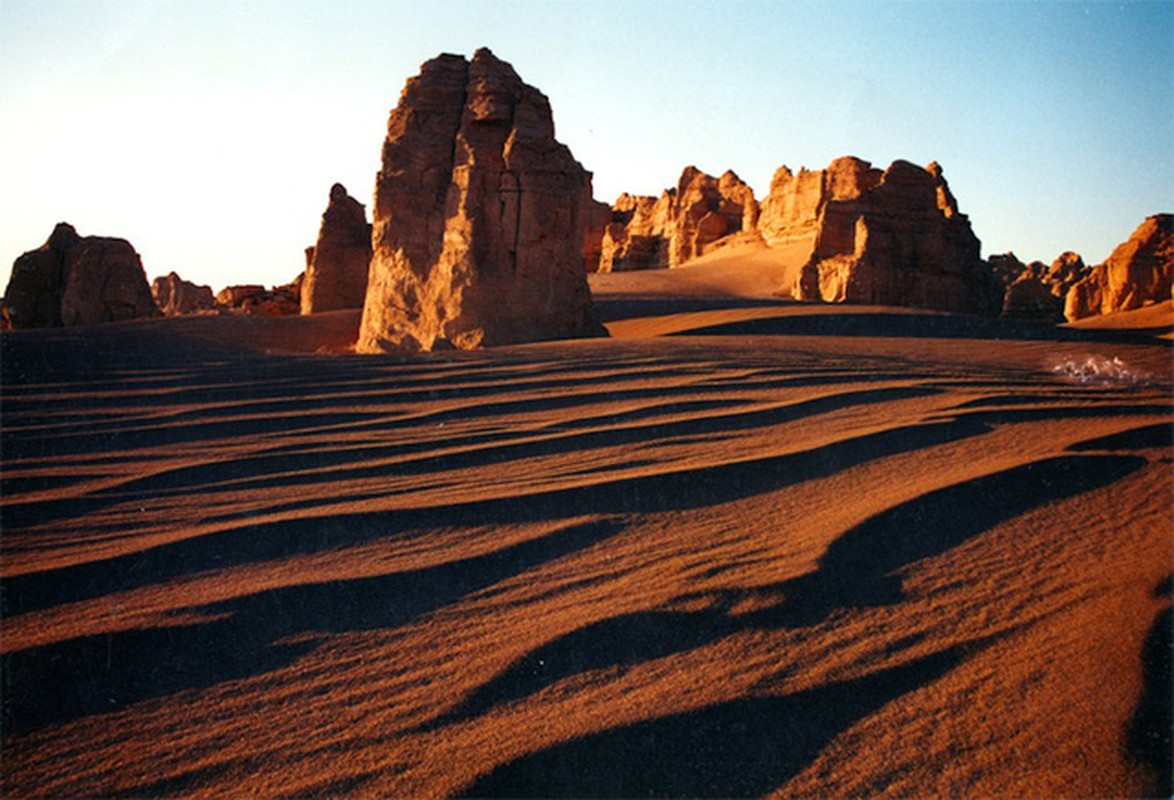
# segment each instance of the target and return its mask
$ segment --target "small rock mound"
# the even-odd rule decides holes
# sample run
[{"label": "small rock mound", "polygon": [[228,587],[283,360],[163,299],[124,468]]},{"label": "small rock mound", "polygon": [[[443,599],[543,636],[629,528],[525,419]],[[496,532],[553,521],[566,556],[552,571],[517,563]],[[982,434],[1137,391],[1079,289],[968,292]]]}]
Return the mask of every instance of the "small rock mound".
[{"label": "small rock mound", "polygon": [[139,255],[126,240],[106,237],[81,237],[70,224],[59,223],[43,246],[21,256],[15,261],[4,299],[4,317],[13,329],[85,325],[159,315]]}]

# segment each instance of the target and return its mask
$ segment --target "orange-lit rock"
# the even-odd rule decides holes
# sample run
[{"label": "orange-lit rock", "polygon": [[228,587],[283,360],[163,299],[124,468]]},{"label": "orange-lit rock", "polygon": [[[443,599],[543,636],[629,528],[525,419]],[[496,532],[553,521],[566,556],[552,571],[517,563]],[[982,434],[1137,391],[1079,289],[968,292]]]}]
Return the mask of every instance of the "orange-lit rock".
[{"label": "orange-lit rock", "polygon": [[349,195],[343,185],[335,183],[331,189],[329,203],[323,215],[316,246],[307,249],[307,267],[300,294],[301,313],[305,314],[362,307],[365,297],[371,250],[371,227],[366,218],[365,207]]},{"label": "orange-lit rock", "polygon": [[424,64],[419,75],[410,79],[390,117],[375,194],[372,264],[356,350],[367,354],[395,350],[429,350],[443,342],[460,348],[600,334],[604,330],[594,321],[584,267],[584,197],[590,196],[590,177],[565,146],[556,142],[549,102],[540,91],[523,83],[511,66],[481,48],[470,62],[457,55],[442,55]]},{"label": "orange-lit rock", "polygon": [[925,168],[897,160],[884,172],[855,157],[837,158],[826,170],[794,174],[784,166],[775,173],[769,196],[763,201],[758,230],[769,247],[788,248],[806,264],[795,286],[786,288],[798,299],[908,306],[972,313],[989,313],[997,308],[1000,291],[986,264],[979,257],[979,244],[966,217],[961,214],[936,162]]},{"label": "orange-lit rock", "polygon": [[1147,304],[1171,298],[1171,275],[1174,262],[1174,214],[1159,214],[1147,218],[1133,233],[1129,239],[1116,247],[1105,263],[1093,267],[1090,273],[1071,288],[1067,295],[1064,309],[1066,318],[1071,321],[1095,315],[1135,309]]},{"label": "orange-lit rock", "polygon": [[691,165],[683,170],[676,187],[666,190],[659,198],[621,194],[612,208],[612,222],[604,232],[598,271],[606,272],[679,266],[701,255],[714,243],[730,234],[755,230],[760,209],[752,191],[734,172],[728,171],[717,179]]}]

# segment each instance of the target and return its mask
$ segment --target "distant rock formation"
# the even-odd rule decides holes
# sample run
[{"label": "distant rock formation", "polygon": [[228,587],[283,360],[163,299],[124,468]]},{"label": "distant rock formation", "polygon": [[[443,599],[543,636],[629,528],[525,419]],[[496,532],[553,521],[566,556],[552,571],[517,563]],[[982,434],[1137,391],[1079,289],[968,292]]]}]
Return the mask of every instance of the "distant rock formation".
[{"label": "distant rock formation", "polygon": [[936,162],[925,168],[897,160],[884,172],[855,157],[837,158],[826,170],[793,174],[785,165],[774,175],[769,196],[763,201],[757,230],[770,247],[788,248],[806,263],[795,286],[789,288],[796,299],[906,306],[948,311],[986,314],[997,312],[1000,289],[979,254],[980,244],[957,205]]},{"label": "distant rock formation", "polygon": [[511,66],[481,48],[470,61],[448,53],[424,63],[418,76],[409,79],[390,118],[375,190],[372,262],[356,351],[370,353],[398,350],[430,350],[444,342],[460,348],[601,334],[604,329],[594,321],[584,267],[584,197],[590,197],[590,175],[555,138],[549,102],[540,91],[523,83]]},{"label": "distant rock formation", "polygon": [[754,230],[758,221],[759,207],[751,188],[730,170],[717,179],[689,165],[683,170],[676,187],[665,191],[659,198],[622,194],[612,207],[612,221],[603,231],[598,265],[594,271],[614,272],[679,266],[703,254],[714,243],[734,233]]},{"label": "distant rock formation", "polygon": [[271,316],[298,315],[301,310],[300,296],[305,274],[301,273],[292,283],[268,289],[261,285],[236,285],[226,287],[217,293],[215,300],[218,307],[227,311],[252,315]]},{"label": "distant rock formation", "polygon": [[84,325],[159,315],[139,256],[128,242],[122,239],[102,237],[81,237],[70,224],[59,223],[44,245],[19,257],[15,262],[5,294],[4,314],[10,326],[15,329]]},{"label": "distant rock formation", "polygon": [[366,219],[365,207],[349,195],[343,185],[337,183],[332,186],[328,205],[323,215],[316,246],[307,249],[307,266],[301,290],[301,313],[306,314],[362,307],[365,299],[369,265],[371,257],[371,226]]},{"label": "distant rock formation", "polygon": [[151,292],[157,306],[164,315],[173,316],[190,314],[214,310],[216,303],[215,298],[210,287],[192,283],[181,278],[176,272],[172,271],[166,276],[156,277],[151,285]]},{"label": "distant rock formation", "polygon": [[1117,246],[1105,262],[1096,266],[1082,279],[1073,285],[1067,294],[1064,311],[1065,317],[1070,321],[1096,315],[1135,309],[1147,304],[1171,299],[1172,287],[1171,276],[1174,263],[1174,214],[1159,214],[1147,218],[1133,233],[1128,240]]}]

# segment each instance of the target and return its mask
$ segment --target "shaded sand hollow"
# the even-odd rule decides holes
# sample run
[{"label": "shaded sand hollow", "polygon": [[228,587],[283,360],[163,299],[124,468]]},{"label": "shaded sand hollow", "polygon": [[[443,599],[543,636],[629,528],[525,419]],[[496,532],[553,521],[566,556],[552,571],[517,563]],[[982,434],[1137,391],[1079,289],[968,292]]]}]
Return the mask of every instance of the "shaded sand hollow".
[{"label": "shaded sand hollow", "polygon": [[4,795],[713,795],[1084,796],[1169,794],[1171,487],[1169,307],[1135,324],[1057,328],[895,309],[801,305],[776,300],[763,253],[734,251],[671,273],[593,277],[598,310],[614,337],[402,359],[342,355],[358,324],[353,312],[274,320],[240,317],[160,319],[75,330],[3,334],[3,715],[2,788]]}]

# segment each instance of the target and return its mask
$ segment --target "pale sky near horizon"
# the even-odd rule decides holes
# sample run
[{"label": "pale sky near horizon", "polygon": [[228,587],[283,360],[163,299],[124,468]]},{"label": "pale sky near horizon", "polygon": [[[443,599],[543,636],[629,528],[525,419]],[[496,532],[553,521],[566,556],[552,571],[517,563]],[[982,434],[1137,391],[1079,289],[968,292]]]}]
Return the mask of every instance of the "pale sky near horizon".
[{"label": "pale sky near horizon", "polygon": [[983,255],[1013,251],[1023,260],[1049,260],[1069,248],[1098,263],[1149,214],[1174,211],[1174,2],[758,2],[531,0],[327,3],[292,0],[0,0],[0,284],[6,284],[15,257],[42,244],[58,220],[72,222],[81,234],[126,237],[142,255],[148,279],[172,270],[216,290],[233,283],[285,284],[301,271],[334,181],[369,206],[388,112],[421,63],[443,51],[465,54],[486,45],[550,98],[558,137],[595,176],[595,196],[609,202],[622,191],[659,195],[689,163],[715,175],[732,168],[763,197],[777,166],[821,168],[840,155],[856,155],[882,167],[899,158],[922,164],[937,160],[983,245]]}]

